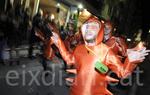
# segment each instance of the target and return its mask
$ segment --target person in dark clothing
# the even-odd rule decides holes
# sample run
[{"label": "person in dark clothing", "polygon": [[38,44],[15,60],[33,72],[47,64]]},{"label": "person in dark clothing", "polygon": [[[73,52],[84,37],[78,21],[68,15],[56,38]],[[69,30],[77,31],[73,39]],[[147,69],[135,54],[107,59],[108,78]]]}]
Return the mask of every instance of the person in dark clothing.
[{"label": "person in dark clothing", "polygon": [[[33,51],[33,47],[32,45],[37,41],[42,41],[43,45],[41,46],[41,50],[43,54],[41,56],[42,61],[41,63],[43,67],[43,68],[45,72],[48,68],[47,64],[47,60],[49,60],[49,58],[51,55],[51,54],[49,55],[49,52],[52,50],[48,50],[51,48],[50,38],[52,35],[51,28],[50,30],[49,24],[50,22],[43,18],[42,15],[43,14],[41,10],[40,9],[37,15],[35,15],[35,17],[33,19],[31,35],[30,43],[29,56],[30,57]],[[45,55],[45,53],[46,49],[47,51]],[[48,56],[47,54],[48,52]],[[46,75],[47,77],[47,74]]]},{"label": "person in dark clothing", "polygon": [[3,55],[5,43],[4,32],[4,28],[3,24],[5,23],[5,20],[1,19],[4,18],[1,16],[5,14],[0,14],[0,63],[4,65],[5,65],[4,62],[4,56]]},{"label": "person in dark clothing", "polygon": [[[18,15],[16,13],[15,7],[12,7],[14,6],[10,4],[11,6],[7,12],[7,26],[6,24],[7,28],[6,36],[7,38],[7,43],[10,48],[10,64],[11,66],[13,62],[17,62],[17,64],[19,64],[19,60],[18,56],[19,58],[19,54],[18,50],[14,49],[19,46],[20,42],[21,42],[19,38],[20,36],[19,29],[18,31],[19,27],[19,20],[20,22]],[[15,57],[14,55],[15,53]]]},{"label": "person in dark clothing", "polygon": [[30,36],[29,41],[29,46],[28,57],[32,59],[33,57],[34,59],[33,52],[34,47],[33,49],[34,44],[40,41],[40,37],[39,39],[35,34],[36,30],[35,32],[36,27],[40,26],[39,25],[38,26],[39,22],[43,22],[43,14],[42,10],[39,10],[37,14],[33,17],[32,23],[32,27]]},{"label": "person in dark clothing", "polygon": [[24,36],[25,39],[23,40],[27,41],[29,38],[29,33],[31,29],[31,13],[30,8],[26,8],[25,10],[25,14],[23,19],[24,25],[23,29],[25,37]]}]

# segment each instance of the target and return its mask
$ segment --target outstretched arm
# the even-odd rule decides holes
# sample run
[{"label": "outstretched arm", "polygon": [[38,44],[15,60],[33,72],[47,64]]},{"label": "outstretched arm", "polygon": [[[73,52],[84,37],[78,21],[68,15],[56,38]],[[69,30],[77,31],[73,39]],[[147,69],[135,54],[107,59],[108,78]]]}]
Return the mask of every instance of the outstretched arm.
[{"label": "outstretched arm", "polygon": [[72,53],[69,52],[66,48],[63,41],[61,39],[57,33],[59,32],[54,32],[57,30],[55,29],[53,33],[53,37],[52,35],[51,39],[55,45],[56,45],[59,50],[59,51],[63,58],[67,63],[69,65],[70,63],[70,65],[75,63],[75,59]]},{"label": "outstretched arm", "polygon": [[145,58],[146,54],[147,56],[149,51],[150,52],[148,49],[147,51],[145,47],[141,48],[143,49],[137,50],[136,50],[128,52],[128,56],[125,61],[124,64],[122,64],[115,54],[110,50],[109,50],[106,58],[106,62],[109,68],[119,76],[117,77],[124,78],[131,74],[138,64],[138,63],[142,62]]}]

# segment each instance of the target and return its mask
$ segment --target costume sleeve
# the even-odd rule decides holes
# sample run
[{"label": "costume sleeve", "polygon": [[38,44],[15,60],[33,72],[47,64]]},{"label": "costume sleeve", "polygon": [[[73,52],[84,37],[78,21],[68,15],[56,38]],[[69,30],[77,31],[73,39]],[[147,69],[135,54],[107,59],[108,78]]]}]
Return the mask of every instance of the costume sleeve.
[{"label": "costume sleeve", "polygon": [[118,37],[117,40],[117,41],[119,45],[119,53],[123,56],[127,56],[126,51],[127,53],[127,45],[124,40]]},{"label": "costume sleeve", "polygon": [[50,29],[51,28],[53,32],[53,37],[51,37],[52,42],[56,45],[59,50],[60,53],[62,57],[66,62],[68,65],[71,65],[75,63],[75,61],[74,54],[69,52],[66,48],[63,41],[61,39],[59,35],[59,32],[57,28],[53,25],[49,25]]},{"label": "costume sleeve", "polygon": [[56,46],[58,47],[59,51],[63,58],[67,63],[69,65],[70,65],[75,63],[75,59],[73,53],[70,53],[66,48],[63,41],[60,39],[60,36],[59,38]]},{"label": "costume sleeve", "polygon": [[121,62],[118,58],[112,51],[111,49],[110,49],[107,54],[106,59],[106,63],[109,68],[110,69],[118,75],[118,77],[123,78],[124,78],[131,74],[136,67],[138,65],[134,63],[130,63],[127,57],[124,63],[121,63]]}]

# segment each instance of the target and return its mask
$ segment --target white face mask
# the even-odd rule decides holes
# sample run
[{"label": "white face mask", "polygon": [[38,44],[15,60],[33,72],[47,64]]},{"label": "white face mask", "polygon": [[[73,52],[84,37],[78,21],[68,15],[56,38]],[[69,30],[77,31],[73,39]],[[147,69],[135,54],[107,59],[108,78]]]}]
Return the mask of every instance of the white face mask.
[{"label": "white face mask", "polygon": [[95,38],[97,35],[100,29],[100,27],[98,23],[96,22],[89,22],[91,23],[87,23],[82,26],[82,33],[85,40],[90,40],[95,39]]}]

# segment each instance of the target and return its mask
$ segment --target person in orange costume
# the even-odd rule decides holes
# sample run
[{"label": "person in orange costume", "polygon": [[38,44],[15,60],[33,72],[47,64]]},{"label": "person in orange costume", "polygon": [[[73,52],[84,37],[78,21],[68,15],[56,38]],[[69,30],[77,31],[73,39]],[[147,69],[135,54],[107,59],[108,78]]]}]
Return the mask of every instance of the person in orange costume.
[{"label": "person in orange costume", "polygon": [[[64,43],[68,51],[69,49],[69,52],[73,52],[75,47],[78,45],[85,43],[84,42],[82,38],[82,35],[80,30],[79,32],[78,32],[73,36],[70,38],[69,37],[69,42],[67,38]],[[76,68],[74,67],[70,68],[67,68],[66,71],[68,74],[71,74],[75,76],[77,72],[76,73]],[[72,76],[68,76],[67,78],[66,76],[66,81],[70,82],[70,84],[68,86],[74,81],[74,77]],[[71,42],[75,42],[74,47],[70,48],[69,47],[71,46],[69,46]],[[68,45],[68,43],[69,43],[69,44]]]},{"label": "person in orange costume", "polygon": [[40,28],[35,28],[35,35],[41,39],[43,43],[43,50],[42,61],[42,65],[45,72],[47,69],[47,62],[46,61],[48,60],[52,60],[54,57],[54,53],[55,53],[51,46],[53,44],[50,38],[51,37],[47,38],[43,32],[45,32],[39,29]]},{"label": "person in orange costume", "polygon": [[[111,47],[111,48],[113,51],[121,60],[127,56],[127,46],[125,42],[121,37],[117,37],[112,35],[113,30],[113,26],[111,22],[110,21],[106,21],[104,25],[104,37],[103,41],[107,46]],[[76,74],[76,72],[77,74],[76,69],[68,70],[70,69],[66,70],[71,73]],[[68,81],[73,82],[73,78],[67,78]]]},{"label": "person in orange costume", "polygon": [[[104,38],[103,42],[108,46],[112,48],[113,52],[122,60],[122,58],[126,57],[127,56],[127,52],[126,54],[127,50],[127,46],[125,42],[121,37],[117,37],[112,35],[113,30],[113,26],[111,22],[110,21],[106,21],[104,25]],[[67,70],[68,72],[76,74],[76,70],[75,69],[73,70]],[[72,82],[74,80],[71,78],[67,78],[67,80]]]},{"label": "person in orange costume", "polygon": [[128,56],[127,55],[126,51],[127,53],[127,45],[124,40],[125,39],[120,38],[122,37],[117,37],[112,35],[113,30],[113,26],[111,22],[107,21],[105,24],[104,29],[104,42],[107,46],[111,47],[115,54],[117,55],[121,58]]},{"label": "person in orange costume", "polygon": [[45,37],[43,33],[38,29],[36,29],[36,31],[35,35],[41,39],[44,45],[44,50],[43,54],[44,52],[44,57],[49,60],[52,60],[54,56],[54,52],[52,48],[51,49],[51,45],[54,44],[50,41],[52,40],[45,39]]},{"label": "person in orange costume", "polygon": [[[116,32],[112,30],[114,30],[114,26],[113,25],[110,21],[106,21],[104,25],[104,38],[103,42],[112,49],[114,53],[118,56],[121,61],[123,62],[127,55],[127,45],[124,40],[125,39],[120,38],[122,37],[115,36],[114,37],[113,32]],[[122,90],[126,91],[127,89],[124,90],[123,87],[123,85],[119,84],[117,86],[113,86],[109,85],[108,88],[112,91],[116,93],[118,94],[116,95],[121,95],[122,93],[124,94],[128,94],[122,91]],[[111,72],[110,76],[114,78],[118,79],[116,75],[112,72]]]},{"label": "person in orange costume", "polygon": [[[85,44],[77,46],[73,53],[69,53],[66,49],[64,43],[56,33],[53,33],[53,35],[51,38],[52,40],[59,49],[60,52],[63,58],[67,63],[69,65],[75,65],[77,70],[77,76],[76,76],[73,84],[70,89],[70,95],[112,95],[112,93],[107,90],[107,86],[109,79],[107,78],[107,74],[108,70],[112,70],[114,72],[119,76],[117,77],[123,78],[127,77],[136,67],[138,63],[143,61],[145,57],[150,51],[145,49],[145,47],[141,48],[139,49],[141,50],[130,50],[130,52],[128,52],[128,57],[125,61],[123,65],[118,58],[112,51],[109,47],[102,43],[104,33],[103,28],[104,30],[104,26],[97,18],[93,17],[90,17],[82,26],[82,35],[85,42]],[[96,66],[100,64],[101,64],[100,68],[101,70]]]}]

